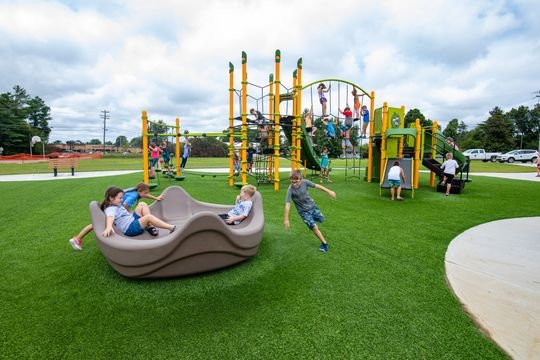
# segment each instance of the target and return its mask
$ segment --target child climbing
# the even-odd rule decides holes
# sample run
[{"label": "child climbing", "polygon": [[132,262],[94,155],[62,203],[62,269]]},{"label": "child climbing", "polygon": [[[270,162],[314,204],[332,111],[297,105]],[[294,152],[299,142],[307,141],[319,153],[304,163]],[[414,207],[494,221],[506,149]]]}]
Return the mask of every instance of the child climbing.
[{"label": "child climbing", "polygon": [[351,93],[352,93],[354,100],[354,121],[356,121],[360,119],[360,109],[361,105],[360,100],[360,95],[359,95],[357,90],[356,87],[354,87]]},{"label": "child climbing", "polygon": [[443,178],[442,185],[445,186],[446,184],[446,191],[445,196],[449,196],[451,189],[451,185],[454,177],[458,168],[459,168],[459,164],[453,158],[453,154],[449,152],[446,155],[446,159],[441,166],[441,170],[443,171]]},{"label": "child climbing", "polygon": [[234,208],[230,210],[227,214],[218,214],[227,224],[232,225],[237,225],[241,223],[244,219],[248,217],[250,211],[253,205],[252,198],[256,191],[256,187],[248,184],[242,187],[239,194],[236,198],[235,204]]},{"label": "child climbing", "polygon": [[330,88],[330,84],[328,88],[327,89],[325,83],[320,83],[317,88],[319,98],[322,109],[322,116],[323,118],[327,116],[327,103],[328,101],[324,95],[324,94],[329,92]]},{"label": "child climbing", "polygon": [[[165,198],[161,195],[157,197],[150,194],[150,190],[148,184],[142,183],[137,184],[135,188],[129,189],[124,192],[123,205],[129,212],[131,209],[140,198],[145,198],[150,199],[156,201],[160,201]],[[69,242],[73,249],[79,251],[83,249],[83,238],[94,229],[91,223],[82,229],[77,235],[72,237]]]},{"label": "child climbing", "polygon": [[329,139],[334,139],[336,136],[336,132],[334,124],[332,118],[323,118],[323,120],[322,121],[325,126],[325,130],[326,138]]},{"label": "child climbing", "polygon": [[304,116],[305,126],[306,132],[308,136],[311,143],[312,145],[313,143],[313,136],[314,134],[317,130],[317,128],[313,126],[313,109],[307,109],[307,107],[304,111]]},{"label": "child climbing", "polygon": [[369,110],[367,110],[367,106],[365,105],[364,104],[361,108],[362,122],[362,130],[361,134],[362,138],[366,139],[366,131],[370,121],[370,117]]},{"label": "child climbing", "polygon": [[331,182],[329,178],[329,159],[328,148],[324,147],[321,153],[320,160],[320,169],[321,167],[320,174],[320,183],[322,183],[325,178],[327,183],[331,183]]},{"label": "child climbing", "polygon": [[340,129],[344,132],[349,129],[352,128],[353,124],[353,120],[352,116],[353,114],[349,106],[346,106],[342,112],[341,109],[338,109],[339,113],[340,113],[345,116],[345,121],[341,124]]},{"label": "child climbing", "polygon": [[106,218],[106,227],[102,235],[106,237],[114,234],[113,225],[117,227],[124,235],[131,237],[142,234],[146,229],[152,236],[157,236],[159,232],[156,227],[168,229],[171,233],[175,231],[176,226],[165,222],[152,215],[147,204],[142,202],[138,204],[133,213],[130,213],[123,205],[124,195],[124,191],[117,187],[109,187],[106,191],[104,200],[101,204],[101,209],[105,212]]},{"label": "child climbing", "polygon": [[319,229],[316,223],[321,223],[325,220],[324,216],[314,201],[310,196],[308,192],[308,187],[310,187],[326,192],[330,198],[336,198],[336,193],[321,185],[315,184],[308,180],[302,179],[302,173],[298,170],[293,170],[289,177],[291,184],[288,189],[286,199],[284,214],[284,226],[287,230],[290,226],[289,219],[289,215],[291,202],[294,202],[297,211],[303,221],[314,234],[320,242],[319,250],[323,252],[328,252],[328,243]]}]

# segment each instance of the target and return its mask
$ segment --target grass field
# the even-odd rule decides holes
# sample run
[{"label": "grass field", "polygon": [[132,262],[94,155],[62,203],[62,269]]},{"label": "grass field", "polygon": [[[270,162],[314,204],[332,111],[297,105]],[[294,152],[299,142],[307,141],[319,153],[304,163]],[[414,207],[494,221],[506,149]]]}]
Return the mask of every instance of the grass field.
[{"label": "grass field", "polygon": [[[463,195],[446,197],[428,188],[428,174],[423,174],[414,201],[406,191],[406,202],[390,202],[387,192],[380,198],[378,185],[356,180],[344,182],[342,172],[336,171],[330,187],[337,192],[337,200],[331,200],[322,192],[310,191],[328,220],[320,227],[330,243],[330,253],[319,253],[317,242],[295,213],[291,211],[291,229],[285,231],[282,224],[285,189],[275,193],[270,186],[259,186],[264,200],[266,222],[264,238],[257,256],[237,266],[221,271],[184,278],[146,281],[125,279],[112,270],[100,253],[92,234],[86,239],[84,251],[75,253],[66,241],[89,221],[88,202],[100,199],[107,186],[129,187],[140,181],[140,174],[65,181],[0,183],[4,204],[1,211],[0,242],[0,308],[0,358],[155,359],[339,359],[344,358],[419,359],[499,359],[507,357],[470,320],[446,285],[443,260],[449,242],[462,231],[488,221],[506,218],[540,215],[538,183],[478,177],[466,187]],[[155,195],[169,185],[181,185],[196,198],[205,201],[232,204],[238,189],[226,187],[226,177],[204,177],[189,175],[183,183],[162,181]]]},{"label": "grass field", "polygon": [[[131,156],[129,157],[124,157],[120,155],[107,155],[101,159],[88,159],[80,160],[77,171],[124,170],[133,170],[142,169],[142,159]],[[53,171],[48,168],[48,162],[24,162],[22,163],[0,163],[0,175],[50,173]],[[503,173],[518,172],[535,172],[535,168],[528,166],[521,166],[517,164],[496,163],[477,161],[473,161],[471,165],[471,172],[499,172]],[[202,168],[224,168],[228,167],[228,158],[189,158],[187,169]],[[353,166],[353,161],[350,159],[347,161],[343,159],[332,159],[331,166],[334,168],[344,168]],[[287,159],[280,159],[280,168],[290,167],[290,161]],[[367,160],[356,160],[354,165],[364,168],[367,166]],[[428,170],[422,166],[421,169]]]}]

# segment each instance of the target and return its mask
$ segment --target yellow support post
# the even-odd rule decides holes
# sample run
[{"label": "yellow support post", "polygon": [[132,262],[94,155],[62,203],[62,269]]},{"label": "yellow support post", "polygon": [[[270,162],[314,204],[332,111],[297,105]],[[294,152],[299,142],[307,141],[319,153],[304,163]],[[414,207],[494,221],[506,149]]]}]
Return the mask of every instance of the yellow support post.
[{"label": "yellow support post", "polygon": [[176,121],[176,134],[175,139],[176,137],[175,152],[176,174],[176,176],[180,176],[180,125],[180,120],[177,116]]},{"label": "yellow support post", "polygon": [[[273,74],[270,74],[269,77],[269,115],[268,117],[271,123],[275,122],[274,121],[274,111],[273,113],[274,105],[274,94],[273,90],[274,86],[274,78]],[[273,156],[269,156],[268,167],[268,174],[272,174],[272,170],[274,167],[274,161]],[[268,136],[269,148],[273,148],[274,143],[274,139],[271,133],[269,133]],[[268,179],[271,180],[273,179]]]},{"label": "yellow support post", "polygon": [[234,68],[233,64],[229,61],[229,154],[229,186],[234,186],[234,131]]},{"label": "yellow support post", "polygon": [[[438,130],[438,123],[435,119],[433,122],[432,133],[431,145],[432,151],[432,158],[435,159],[437,154],[436,151],[437,142],[436,138]],[[435,174],[434,172],[430,172],[430,186],[433,187],[435,186]]]},{"label": "yellow support post", "polygon": [[298,130],[297,141],[297,154],[296,159],[297,157],[298,164],[297,168],[300,168],[302,164],[301,157],[301,152],[302,146],[301,142],[303,134],[302,129],[302,58],[299,58],[297,62],[297,89],[296,93],[297,101],[297,115],[296,113],[297,119]]},{"label": "yellow support post", "polygon": [[274,112],[275,116],[274,139],[274,160],[275,158],[274,167],[274,190],[277,191],[279,190],[279,167],[280,145],[280,79],[280,65],[281,57],[280,50],[275,50],[275,82],[274,80],[275,88],[274,86],[275,93],[274,104],[275,108]]},{"label": "yellow support post", "polygon": [[241,113],[242,121],[242,135],[241,158],[241,177],[242,185],[247,185],[247,163],[246,159],[247,141],[247,55],[243,50],[242,55],[242,95],[241,99],[242,105]]},{"label": "yellow support post", "polygon": [[368,158],[367,177],[367,181],[370,182],[372,181],[372,173],[373,169],[372,167],[373,155],[372,144],[374,141],[373,136],[374,138],[374,121],[373,123],[374,116],[375,96],[375,92],[371,90],[370,109],[370,124],[368,146]]},{"label": "yellow support post", "polygon": [[148,133],[147,128],[148,122],[147,113],[144,109],[142,112],[142,141],[143,163],[143,180],[145,184],[149,184],[149,175],[148,152]]},{"label": "yellow support post", "polygon": [[415,145],[414,166],[414,178],[413,187],[414,189],[418,189],[419,177],[420,163],[421,140],[421,128],[419,119],[416,119],[415,123],[416,133]]},{"label": "yellow support post", "polygon": [[291,123],[292,128],[291,131],[291,170],[294,170],[298,168],[296,146],[297,148],[297,135],[298,127],[296,115],[297,111],[296,107],[297,105],[296,91],[297,79],[297,70],[293,70],[293,100],[292,111],[294,119]]},{"label": "yellow support post", "polygon": [[380,182],[382,183],[384,180],[384,170],[386,159],[386,133],[388,122],[388,106],[387,102],[383,102],[383,114],[381,134],[382,138],[381,145],[381,151],[380,174]]}]

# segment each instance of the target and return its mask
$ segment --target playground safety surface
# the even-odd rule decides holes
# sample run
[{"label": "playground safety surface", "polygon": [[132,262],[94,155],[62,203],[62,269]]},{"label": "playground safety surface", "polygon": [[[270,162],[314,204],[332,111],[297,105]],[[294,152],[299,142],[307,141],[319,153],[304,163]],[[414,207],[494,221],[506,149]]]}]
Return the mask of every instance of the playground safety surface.
[{"label": "playground safety surface", "polygon": [[[517,359],[540,358],[540,260],[540,217],[529,217],[502,220],[486,223],[467,230],[453,239],[448,248],[445,258],[446,276],[452,290],[477,324],[503,349],[512,357]],[[76,172],[74,177],[69,173],[58,173],[57,178],[51,173],[12,175],[0,175],[0,182],[23,181],[65,180],[120,175],[141,172],[141,170],[120,171]],[[534,173],[471,173],[469,177],[486,176],[540,182],[540,178]],[[225,173],[229,169],[192,169],[198,172]]]}]

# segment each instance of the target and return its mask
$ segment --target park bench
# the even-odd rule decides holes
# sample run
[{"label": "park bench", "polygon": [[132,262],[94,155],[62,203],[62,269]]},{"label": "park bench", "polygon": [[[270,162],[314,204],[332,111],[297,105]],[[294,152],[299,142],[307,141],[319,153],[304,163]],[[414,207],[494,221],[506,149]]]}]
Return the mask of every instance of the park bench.
[{"label": "park bench", "polygon": [[56,177],[58,172],[58,169],[65,168],[65,169],[70,168],[72,176],[74,176],[74,171],[76,166],[77,168],[79,160],[80,159],[73,157],[69,157],[71,158],[53,158],[49,159],[49,168],[52,168],[54,172],[54,176]]}]

